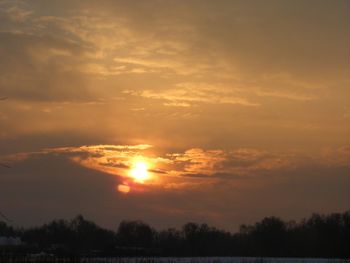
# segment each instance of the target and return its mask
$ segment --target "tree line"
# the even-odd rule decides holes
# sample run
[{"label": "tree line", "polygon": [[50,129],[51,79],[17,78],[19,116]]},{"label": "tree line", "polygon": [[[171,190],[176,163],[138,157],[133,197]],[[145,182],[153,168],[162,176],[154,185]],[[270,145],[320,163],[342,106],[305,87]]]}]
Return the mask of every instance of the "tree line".
[{"label": "tree line", "polygon": [[[71,220],[55,220],[39,227],[27,228],[13,228],[4,222],[0,222],[0,236],[16,236],[21,238],[23,245],[16,248],[24,253],[30,253],[42,251],[58,255],[90,255],[94,254],[102,256],[233,256],[284,257],[305,257],[350,258],[350,211],[342,213],[334,213],[326,215],[315,214],[298,222],[292,221],[286,222],[277,217],[267,217],[252,225],[242,225],[235,234],[206,224],[187,223],[180,229],[171,228],[158,231],[142,221],[122,221],[115,231],[105,229],[79,215]],[[2,246],[0,250],[13,249]]]}]

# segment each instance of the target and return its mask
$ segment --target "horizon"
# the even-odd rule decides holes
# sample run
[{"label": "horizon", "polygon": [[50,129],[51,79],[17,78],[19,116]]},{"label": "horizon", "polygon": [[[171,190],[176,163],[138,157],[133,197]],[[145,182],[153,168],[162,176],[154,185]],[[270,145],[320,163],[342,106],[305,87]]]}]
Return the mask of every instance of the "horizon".
[{"label": "horizon", "polygon": [[348,211],[350,206],[350,0],[291,1],[195,0],[184,1],[168,0],[113,1],[79,0],[45,1],[0,0],[0,211],[20,226],[39,225],[54,218],[70,218],[82,214],[99,225],[109,228],[124,219],[138,219],[160,229],[180,226],[187,222],[204,222],[232,232],[242,224],[252,224],[271,214],[287,221],[309,217],[313,213],[325,214]]},{"label": "horizon", "polygon": [[250,223],[246,223],[244,222],[240,223],[237,229],[228,229],[217,227],[217,226],[200,221],[192,222],[193,221],[185,222],[181,225],[175,226],[167,226],[163,228],[159,228],[155,227],[150,223],[142,220],[136,219],[123,219],[119,222],[117,222],[114,228],[110,227],[101,225],[91,219],[86,217],[82,214],[78,214],[70,218],[55,218],[42,223],[41,224],[33,225],[22,226],[14,224],[11,219],[5,218],[5,221],[0,219],[0,221],[6,224],[7,226],[12,227],[17,230],[20,229],[26,229],[39,228],[52,223],[62,220],[69,223],[80,217],[81,217],[85,220],[94,224],[97,226],[110,231],[117,231],[120,224],[123,223],[132,223],[136,222],[144,224],[159,232],[160,231],[165,231],[169,229],[181,230],[186,224],[191,224],[193,223],[199,226],[202,225],[206,225],[209,227],[213,227],[217,230],[227,232],[231,234],[238,234],[241,230],[240,228],[243,226],[254,226],[260,223],[265,219],[272,219],[270,218],[281,220],[286,224],[291,223],[296,223],[296,225],[300,225],[314,216],[328,217],[336,214],[339,215],[350,213],[350,210],[345,210],[347,211],[334,212],[327,214],[322,214],[314,212],[308,216],[302,218],[286,220],[277,216],[271,215],[267,215],[254,222]]}]

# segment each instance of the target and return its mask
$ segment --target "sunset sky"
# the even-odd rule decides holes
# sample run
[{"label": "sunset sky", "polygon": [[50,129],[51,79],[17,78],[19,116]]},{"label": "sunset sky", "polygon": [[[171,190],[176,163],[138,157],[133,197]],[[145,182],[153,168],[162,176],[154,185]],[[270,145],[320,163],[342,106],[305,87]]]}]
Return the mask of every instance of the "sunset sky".
[{"label": "sunset sky", "polygon": [[71,218],[80,213],[104,227],[115,228],[122,219],[140,219],[158,228],[179,226],[188,221],[204,222],[229,230],[237,230],[240,224],[254,222],[268,215],[298,220],[315,212],[326,213],[350,210],[350,1],[334,0],[270,0],[266,1],[204,0],[55,0],[1,0],[0,8],[0,211],[12,220],[14,225],[38,225],[56,218]]}]

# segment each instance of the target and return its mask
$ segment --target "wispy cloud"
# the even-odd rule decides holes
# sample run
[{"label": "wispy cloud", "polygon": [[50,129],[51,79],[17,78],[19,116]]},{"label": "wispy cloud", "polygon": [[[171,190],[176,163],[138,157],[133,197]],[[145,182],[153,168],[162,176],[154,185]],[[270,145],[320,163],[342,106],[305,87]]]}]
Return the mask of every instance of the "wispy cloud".
[{"label": "wispy cloud", "polygon": [[246,98],[244,96],[240,90],[228,85],[217,84],[211,85],[200,83],[181,83],[176,85],[176,87],[171,89],[151,90],[143,90],[139,91],[131,90],[124,90],[124,94],[129,94],[134,96],[138,96],[150,99],[155,99],[164,101],[163,105],[168,106],[175,106],[186,107],[195,105],[200,103],[219,104],[226,104],[246,106],[259,106],[260,104],[255,102],[251,102]]}]

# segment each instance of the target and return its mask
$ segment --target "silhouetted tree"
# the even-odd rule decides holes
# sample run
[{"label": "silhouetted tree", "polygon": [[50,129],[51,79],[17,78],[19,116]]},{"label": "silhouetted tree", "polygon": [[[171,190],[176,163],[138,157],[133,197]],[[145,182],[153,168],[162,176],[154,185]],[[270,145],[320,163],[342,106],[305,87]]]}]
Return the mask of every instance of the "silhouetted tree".
[{"label": "silhouetted tree", "polygon": [[74,242],[74,246],[79,250],[86,251],[94,249],[97,250],[109,250],[113,249],[115,241],[115,236],[113,232],[108,230],[103,229],[98,226],[94,223],[90,221],[84,219],[82,215],[78,215],[78,216],[70,222],[70,227],[73,232],[74,238],[73,237]]},{"label": "silhouetted tree", "polygon": [[117,233],[117,239],[118,245],[122,246],[135,247],[149,248],[153,246],[155,235],[155,231],[148,225],[140,221],[122,221],[119,226]]},{"label": "silhouetted tree", "polygon": [[160,249],[160,250],[163,255],[176,256],[183,256],[183,239],[179,230],[172,228],[168,228],[170,229],[164,230],[159,232],[157,236],[157,245]]},{"label": "silhouetted tree", "polygon": [[83,216],[79,215],[71,221],[59,220],[53,221],[40,227],[28,229],[23,232],[22,237],[23,241],[33,244],[37,244],[42,248],[47,250],[52,249],[60,250],[63,253],[85,253],[94,250],[99,250],[107,252],[114,249],[115,241],[115,234],[111,231],[101,228],[92,222],[84,219]]},{"label": "silhouetted tree", "polygon": [[0,236],[10,237],[15,235],[15,233],[14,229],[10,226],[7,225],[7,223],[0,221]]},{"label": "silhouetted tree", "polygon": [[310,218],[297,222],[292,221],[286,222],[276,217],[268,217],[252,225],[242,225],[238,233],[233,234],[205,224],[187,223],[179,230],[172,228],[158,232],[148,225],[140,221],[125,221],[121,222],[116,232],[104,229],[80,215],[70,221],[62,220],[56,220],[42,226],[28,229],[13,229],[4,222],[0,222],[0,236],[7,236],[20,235],[23,241],[32,249],[36,247],[40,251],[49,251],[58,254],[71,254],[75,255],[90,254],[95,251],[104,255],[151,255],[174,256],[244,256],[297,257],[335,257],[350,258],[350,212],[325,215],[313,214]]},{"label": "silhouetted tree", "polygon": [[280,256],[284,255],[285,251],[287,234],[286,224],[280,219],[275,217],[264,218],[261,222],[256,223],[252,232],[251,231],[251,236],[254,240],[253,244],[255,248],[257,255],[262,256]]}]

